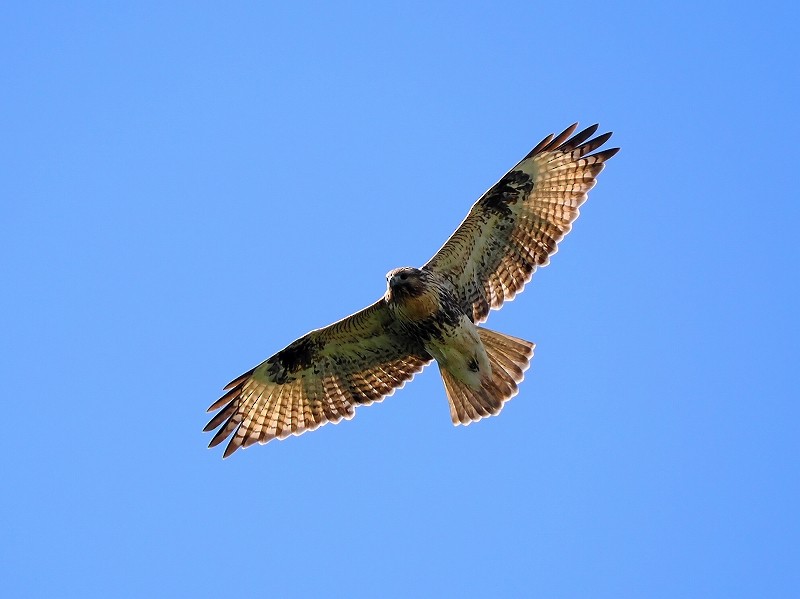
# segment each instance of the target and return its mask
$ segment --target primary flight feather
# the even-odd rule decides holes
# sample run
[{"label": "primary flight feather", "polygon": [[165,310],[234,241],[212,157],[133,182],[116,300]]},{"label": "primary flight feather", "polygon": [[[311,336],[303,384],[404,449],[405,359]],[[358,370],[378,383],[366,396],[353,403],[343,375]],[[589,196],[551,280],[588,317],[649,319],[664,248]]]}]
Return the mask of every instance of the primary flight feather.
[{"label": "primary flight feather", "polygon": [[494,310],[521,291],[538,266],[547,265],[558,244],[571,227],[605,163],[619,148],[598,151],[612,133],[595,136],[597,124],[573,135],[576,123],[557,136],[549,135],[479,199],[459,227],[427,264],[420,268],[404,267],[388,272],[386,294],[370,306],[326,327],[312,331],[225,386],[226,393],[207,410],[220,410],[203,429],[207,432],[220,427],[208,446],[213,447],[230,437],[223,458],[242,447],[299,434],[327,423],[353,418],[356,407],[384,399],[435,359],[439,365],[454,424],[466,424],[499,413],[505,401],[515,395],[533,354],[535,344],[478,326]]}]

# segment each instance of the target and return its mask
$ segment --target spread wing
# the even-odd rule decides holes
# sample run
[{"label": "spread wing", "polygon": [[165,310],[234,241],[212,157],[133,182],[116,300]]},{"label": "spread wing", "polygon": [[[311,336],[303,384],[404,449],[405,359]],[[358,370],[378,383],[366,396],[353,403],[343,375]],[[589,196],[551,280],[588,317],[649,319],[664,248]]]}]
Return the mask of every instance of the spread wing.
[{"label": "spread wing", "polygon": [[221,425],[208,447],[214,447],[231,435],[223,457],[227,457],[240,447],[247,447],[257,442],[263,444],[275,438],[281,439],[315,429],[323,424],[352,418],[356,406],[380,401],[409,380],[433,359],[421,345],[397,331],[390,317],[383,298],[372,305],[327,327],[311,331],[253,369],[226,385],[227,393],[210,407],[208,411],[220,410],[205,427],[206,433]]},{"label": "spread wing", "polygon": [[594,186],[605,161],[617,153],[618,147],[594,153],[610,138],[611,132],[592,138],[598,128],[596,124],[573,136],[576,123],[557,136],[549,135],[481,197],[455,232],[424,267],[441,275],[451,283],[465,312],[472,315],[475,323],[486,321],[490,308],[496,309],[523,289],[537,267],[547,265],[559,242],[569,232],[572,223],[579,215],[579,207],[587,198],[587,192]]}]

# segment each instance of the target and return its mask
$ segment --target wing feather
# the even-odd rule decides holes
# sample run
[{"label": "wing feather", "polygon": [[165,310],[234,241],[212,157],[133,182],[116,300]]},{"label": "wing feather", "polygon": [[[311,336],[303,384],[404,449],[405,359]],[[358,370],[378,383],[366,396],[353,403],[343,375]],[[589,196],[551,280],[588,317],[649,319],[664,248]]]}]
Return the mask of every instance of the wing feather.
[{"label": "wing feather", "polygon": [[548,135],[522,160],[481,197],[455,232],[423,268],[437,273],[450,283],[463,309],[478,323],[487,319],[490,309],[496,309],[519,293],[531,278],[537,267],[546,266],[579,214],[579,207],[586,199],[606,161],[618,152],[618,147],[595,152],[612,137],[610,132],[593,137],[599,126],[593,125],[575,134],[577,122],[557,135]]},{"label": "wing feather", "polygon": [[411,340],[397,329],[382,299],[372,305],[327,327],[311,331],[253,369],[236,378],[225,387],[226,393],[209,407],[209,411],[219,410],[203,429],[208,432],[220,427],[208,446],[213,447],[230,438],[223,455],[227,457],[240,448],[313,430],[328,422],[334,423],[354,417],[356,406],[377,403],[408,381],[432,359],[419,342]]}]

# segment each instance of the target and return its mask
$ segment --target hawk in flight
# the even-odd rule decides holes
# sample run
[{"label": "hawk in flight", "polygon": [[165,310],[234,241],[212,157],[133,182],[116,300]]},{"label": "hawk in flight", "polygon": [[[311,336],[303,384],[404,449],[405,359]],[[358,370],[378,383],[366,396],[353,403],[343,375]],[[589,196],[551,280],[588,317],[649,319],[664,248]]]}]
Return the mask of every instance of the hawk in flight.
[{"label": "hawk in flight", "polygon": [[227,392],[207,410],[219,411],[204,428],[206,432],[220,427],[208,446],[213,447],[230,437],[223,458],[243,447],[301,434],[324,424],[352,418],[356,407],[383,400],[435,359],[438,364],[454,425],[467,424],[499,413],[507,400],[514,396],[532,357],[535,344],[478,326],[494,310],[521,291],[537,267],[547,265],[559,242],[569,231],[605,163],[619,148],[597,151],[611,137],[611,132],[596,136],[597,124],[574,135],[577,123],[556,136],[550,134],[479,199],[459,227],[434,256],[422,268],[402,267],[388,272],[386,294],[370,306],[324,328],[313,330],[224,387]]}]

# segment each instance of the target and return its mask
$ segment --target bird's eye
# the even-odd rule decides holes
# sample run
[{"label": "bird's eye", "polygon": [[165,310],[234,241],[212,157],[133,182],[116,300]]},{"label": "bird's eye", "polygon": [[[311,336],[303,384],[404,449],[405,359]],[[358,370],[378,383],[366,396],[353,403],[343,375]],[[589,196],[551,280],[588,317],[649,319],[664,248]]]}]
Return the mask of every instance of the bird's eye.
[{"label": "bird's eye", "polygon": [[408,275],[406,273],[402,273],[400,276],[400,279],[404,281],[408,278]]}]

